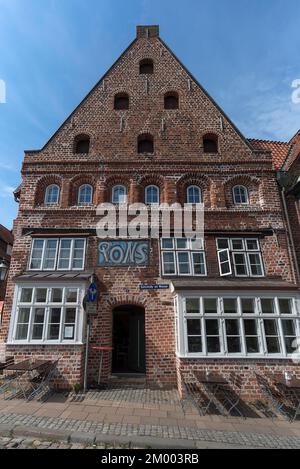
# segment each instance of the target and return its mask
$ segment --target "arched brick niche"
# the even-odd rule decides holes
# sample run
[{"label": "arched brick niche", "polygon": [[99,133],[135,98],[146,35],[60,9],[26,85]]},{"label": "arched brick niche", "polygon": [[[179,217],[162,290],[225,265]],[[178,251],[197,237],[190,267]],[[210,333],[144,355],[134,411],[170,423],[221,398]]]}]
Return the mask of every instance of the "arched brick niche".
[{"label": "arched brick niche", "polygon": [[[260,189],[260,182],[258,178],[245,175],[238,175],[232,178],[231,178],[224,183],[224,188],[226,207],[231,208],[240,207],[238,206],[244,207],[251,206],[253,207],[262,205],[262,195]],[[234,200],[233,189],[237,186],[241,186],[246,188],[248,196],[248,204],[236,204]]]},{"label": "arched brick niche", "polygon": [[195,186],[199,187],[201,191],[202,201],[205,207],[209,208],[211,205],[210,197],[211,181],[208,177],[201,175],[191,173],[184,176],[178,180],[177,185],[177,200],[181,205],[188,203],[187,195],[187,191],[190,186]]},{"label": "arched brick niche", "polygon": [[91,205],[95,205],[96,203],[96,181],[94,177],[92,176],[82,175],[74,178],[70,181],[69,196],[69,206],[76,206],[80,205],[78,199],[80,186],[87,185],[91,186],[92,190],[92,201]]},{"label": "arched brick niche", "polygon": [[127,192],[127,200],[129,197],[131,186],[131,180],[128,176],[124,175],[118,175],[116,176],[112,176],[107,178],[104,185],[104,201],[107,203],[112,203],[112,193],[114,186],[116,186],[120,185],[125,187]]},{"label": "arched brick niche", "polygon": [[136,190],[136,194],[135,201],[139,202],[140,203],[145,203],[145,191],[148,186],[154,186],[158,187],[159,191],[160,198],[159,203],[167,202],[165,199],[165,192],[164,179],[162,176],[158,175],[151,175],[151,174],[142,178],[137,186]]},{"label": "arched brick niche", "polygon": [[48,187],[52,185],[56,185],[58,186],[60,190],[59,201],[57,205],[60,205],[61,201],[62,193],[62,178],[57,175],[48,175],[39,179],[36,184],[34,203],[36,207],[45,205],[45,196],[47,188]]}]

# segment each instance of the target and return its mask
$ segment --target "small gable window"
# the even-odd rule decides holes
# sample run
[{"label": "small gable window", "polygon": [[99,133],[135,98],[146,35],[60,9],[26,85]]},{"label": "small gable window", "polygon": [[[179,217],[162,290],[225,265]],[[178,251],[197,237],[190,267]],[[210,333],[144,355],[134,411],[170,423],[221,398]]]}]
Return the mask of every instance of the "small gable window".
[{"label": "small gable window", "polygon": [[148,204],[159,204],[160,198],[160,192],[158,187],[154,185],[150,185],[145,188],[145,203]]},{"label": "small gable window", "polygon": [[54,205],[58,204],[59,201],[60,189],[58,185],[53,184],[53,185],[48,186],[46,189],[45,195],[45,199],[44,201],[45,205]]},{"label": "small gable window", "polygon": [[120,93],[116,95],[114,99],[114,109],[117,110],[128,110],[129,108],[129,98],[128,94],[124,93]]},{"label": "small gable window", "polygon": [[234,204],[248,204],[249,202],[248,190],[247,189],[245,186],[238,185],[234,187],[233,188],[233,198]]},{"label": "small gable window", "polygon": [[213,134],[208,134],[203,137],[203,147],[204,153],[218,153],[218,139],[217,135]]},{"label": "small gable window", "polygon": [[153,154],[154,152],[154,141],[152,136],[148,134],[143,134],[138,137],[138,153],[141,154]]},{"label": "small gable window", "polygon": [[201,190],[198,186],[192,185],[194,186],[189,186],[187,189],[187,203],[192,204],[198,204],[202,202],[202,197]]},{"label": "small gable window", "polygon": [[85,184],[79,188],[78,195],[78,205],[82,205],[80,206],[87,205],[91,205],[92,203],[93,193],[93,189],[91,185]]},{"label": "small gable window", "polygon": [[154,70],[154,67],[153,60],[149,59],[145,59],[141,61],[139,67],[139,73],[142,74],[153,74]]},{"label": "small gable window", "polygon": [[126,203],[127,201],[127,190],[125,186],[121,185],[116,185],[118,186],[114,186],[112,190],[112,202],[113,204],[117,204]]},{"label": "small gable window", "polygon": [[79,136],[75,138],[74,147],[74,153],[79,154],[88,154],[90,149],[90,138],[87,136]]},{"label": "small gable window", "polygon": [[178,94],[174,92],[169,92],[171,93],[166,93],[164,97],[164,109],[169,110],[174,110],[179,108],[179,99]]}]

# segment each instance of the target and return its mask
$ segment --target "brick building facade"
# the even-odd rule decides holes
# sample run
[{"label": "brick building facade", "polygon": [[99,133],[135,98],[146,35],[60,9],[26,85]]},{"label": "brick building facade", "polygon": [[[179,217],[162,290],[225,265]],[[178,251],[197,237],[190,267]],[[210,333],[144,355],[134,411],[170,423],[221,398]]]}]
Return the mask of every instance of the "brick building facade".
[{"label": "brick building facade", "polygon": [[[83,381],[86,317],[81,304],[93,275],[98,291],[97,304],[90,318],[91,328],[88,377],[90,383],[97,381],[99,353],[93,346],[113,346],[113,351],[104,353],[102,379],[106,381],[119,374],[145,375],[148,383],[160,386],[180,386],[180,371],[209,368],[226,372],[237,369],[247,377],[252,366],[271,369],[291,369],[300,376],[299,366],[292,361],[294,341],[299,335],[299,303],[298,276],[279,187],[272,148],[246,139],[161,39],[157,26],[137,27],[137,37],[89,94],[40,151],[26,151],[22,171],[22,184],[19,195],[19,212],[14,224],[15,241],[9,278],[1,340],[6,342],[6,352],[17,357],[60,357],[57,385],[65,389]],[[205,242],[198,244],[189,239],[153,239],[134,242],[134,249],[143,250],[144,257],[135,255],[132,262],[117,262],[113,256],[128,248],[129,241],[112,240],[103,244],[96,235],[97,216],[96,207],[105,202],[145,202],[149,203],[203,203],[205,211]],[[244,381],[244,394],[253,397],[259,391],[252,378]],[[152,285],[168,285],[163,289],[150,289]]]}]

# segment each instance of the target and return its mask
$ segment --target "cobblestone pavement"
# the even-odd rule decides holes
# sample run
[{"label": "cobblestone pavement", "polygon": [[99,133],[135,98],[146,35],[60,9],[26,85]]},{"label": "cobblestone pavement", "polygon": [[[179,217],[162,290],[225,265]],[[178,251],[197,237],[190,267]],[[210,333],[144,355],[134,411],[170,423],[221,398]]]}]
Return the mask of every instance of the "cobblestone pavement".
[{"label": "cobblestone pavement", "polygon": [[138,447],[133,447],[129,445],[121,445],[123,446],[114,445],[114,446],[106,444],[94,444],[90,445],[77,443],[69,443],[57,441],[49,441],[45,440],[26,437],[15,438],[5,437],[0,437],[0,449],[28,449],[32,450],[36,449],[40,450],[45,449],[77,449],[75,450],[84,449],[141,449]]},{"label": "cobblestone pavement", "polygon": [[160,426],[135,424],[107,423],[101,423],[72,419],[68,419],[41,417],[11,413],[0,413],[0,425],[8,425],[50,430],[55,431],[75,432],[86,433],[87,435],[108,435],[132,438],[133,442],[135,437],[143,437],[165,439],[188,440],[192,442],[211,442],[223,444],[261,448],[285,448],[287,449],[300,448],[300,438],[291,436],[284,436],[273,434],[267,434],[247,432],[235,432],[215,430],[209,430],[183,426]]},{"label": "cobblestone pavement", "polygon": [[165,390],[142,388],[138,388],[130,386],[120,388],[120,387],[109,386],[109,388],[105,388],[100,391],[96,390],[94,391],[90,390],[85,394],[80,393],[78,394],[70,393],[69,400],[73,402],[82,402],[86,400],[96,401],[100,399],[105,400],[123,402],[141,402],[145,404],[159,404],[180,405],[180,398],[177,390]]}]

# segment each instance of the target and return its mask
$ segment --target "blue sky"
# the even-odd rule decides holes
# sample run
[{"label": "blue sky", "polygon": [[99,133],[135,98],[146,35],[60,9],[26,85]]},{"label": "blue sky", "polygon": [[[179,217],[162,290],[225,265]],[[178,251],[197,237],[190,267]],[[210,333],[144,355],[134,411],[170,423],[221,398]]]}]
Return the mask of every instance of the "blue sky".
[{"label": "blue sky", "polygon": [[5,81],[7,89],[6,104],[0,104],[0,222],[11,228],[18,207],[13,200],[12,191],[20,183],[20,171],[24,149],[37,149],[41,147],[134,38],[136,24],[159,24],[162,38],[215,99],[234,122],[247,137],[278,139],[289,139],[300,127],[300,104],[294,104],[291,99],[293,80],[300,79],[300,36],[299,32],[300,14],[300,0],[177,0],[0,0],[0,79]]}]

